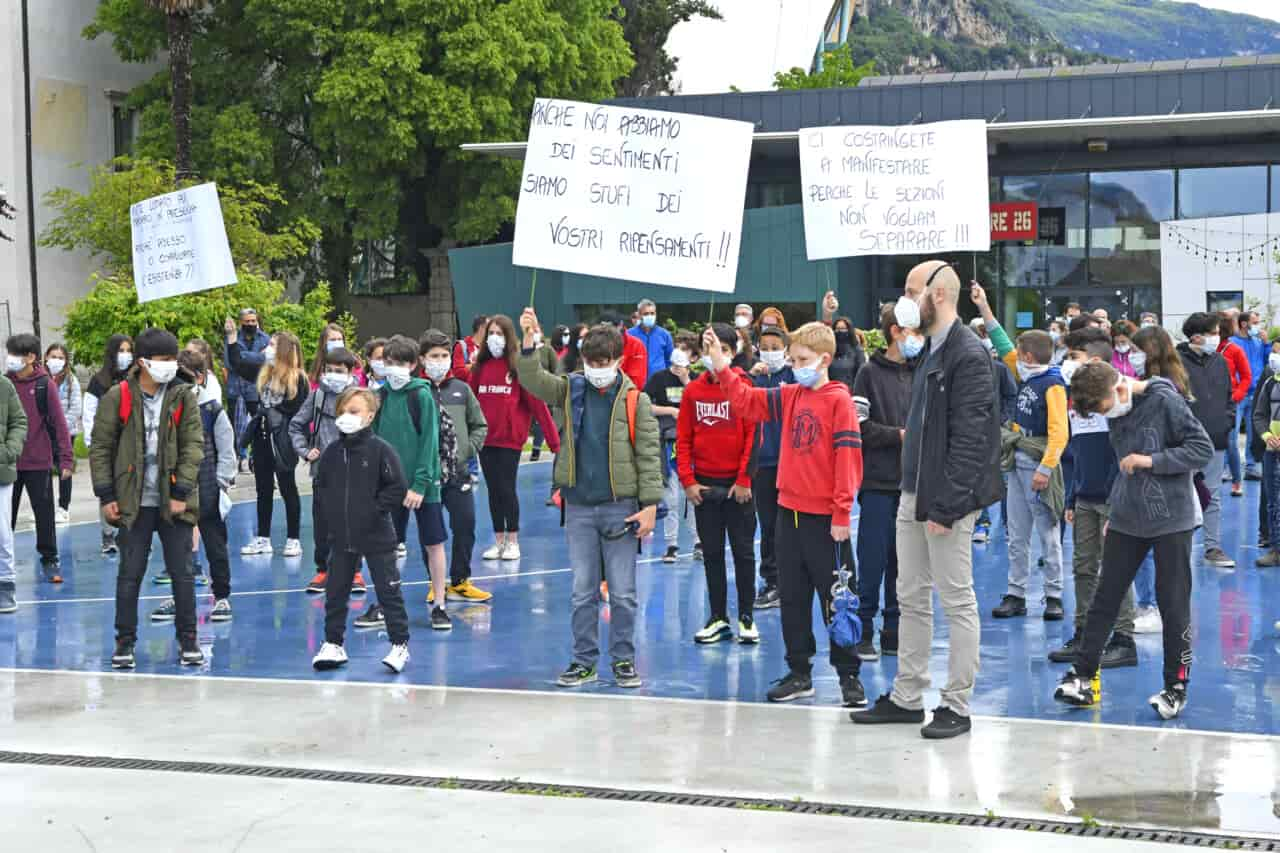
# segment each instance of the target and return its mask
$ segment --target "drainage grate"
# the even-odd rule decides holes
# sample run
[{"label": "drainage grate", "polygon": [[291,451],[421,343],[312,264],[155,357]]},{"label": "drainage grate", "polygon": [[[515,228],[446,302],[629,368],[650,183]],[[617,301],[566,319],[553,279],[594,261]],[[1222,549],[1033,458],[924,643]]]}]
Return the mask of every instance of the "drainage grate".
[{"label": "drainage grate", "polygon": [[394,786],[444,790],[459,790],[516,795],[552,796],[656,804],[845,817],[951,826],[1005,829],[1132,841],[1143,841],[1215,849],[1280,853],[1280,841],[1247,837],[1172,830],[1153,830],[1103,824],[1035,819],[1021,819],[804,801],[616,789],[587,786],[549,784],[519,780],[488,780],[268,766],[0,751],[0,763],[95,769],[134,770]]}]

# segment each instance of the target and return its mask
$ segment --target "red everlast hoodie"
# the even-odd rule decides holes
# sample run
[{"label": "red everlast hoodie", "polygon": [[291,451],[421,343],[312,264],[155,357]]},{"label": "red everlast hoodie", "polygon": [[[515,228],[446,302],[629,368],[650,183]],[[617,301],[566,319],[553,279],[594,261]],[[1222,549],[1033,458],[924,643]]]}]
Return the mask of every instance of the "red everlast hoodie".
[{"label": "red everlast hoodie", "polygon": [[[741,487],[750,488],[751,480],[749,470],[755,427],[754,422],[733,414],[728,400],[721,385],[713,380],[709,371],[686,386],[681,400],[677,422],[676,455],[678,475],[682,486],[693,486],[699,477],[733,481]],[[735,370],[745,381],[750,382],[740,370]]]},{"label": "red everlast hoodie", "polygon": [[843,383],[832,381],[817,389],[809,389],[799,384],[757,389],[737,371],[728,369],[717,374],[733,413],[744,420],[752,422],[775,420],[783,424],[778,474],[779,505],[797,512],[832,517],[834,524],[849,526],[853,499],[862,482],[861,438],[851,397]]}]

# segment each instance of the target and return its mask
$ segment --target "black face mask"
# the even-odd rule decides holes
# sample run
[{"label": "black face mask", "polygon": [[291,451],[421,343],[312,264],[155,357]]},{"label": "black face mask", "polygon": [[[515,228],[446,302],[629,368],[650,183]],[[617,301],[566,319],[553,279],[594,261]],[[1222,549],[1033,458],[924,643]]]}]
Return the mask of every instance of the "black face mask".
[{"label": "black face mask", "polygon": [[842,348],[846,348],[850,346],[852,339],[851,333],[847,331],[837,331],[835,334],[836,344]]},{"label": "black face mask", "polygon": [[258,326],[242,325],[241,330],[245,337],[253,338],[258,330]]}]

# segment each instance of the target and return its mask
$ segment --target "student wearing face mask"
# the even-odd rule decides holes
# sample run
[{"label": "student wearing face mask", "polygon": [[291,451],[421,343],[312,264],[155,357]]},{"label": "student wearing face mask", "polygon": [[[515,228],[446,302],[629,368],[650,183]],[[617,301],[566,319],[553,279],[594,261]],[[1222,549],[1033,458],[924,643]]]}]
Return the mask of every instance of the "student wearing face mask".
[{"label": "student wearing face mask", "polygon": [[[1257,385],[1253,381],[1252,370],[1245,352],[1233,339],[1236,329],[1236,320],[1226,312],[1219,312],[1218,317],[1219,353],[1226,359],[1231,380],[1231,398],[1238,412],[1251,413],[1252,402],[1249,391]],[[1232,497],[1243,497],[1243,470],[1238,426],[1234,426],[1225,454],[1232,484]],[[1251,447],[1246,447],[1244,453],[1252,453]]]},{"label": "student wearing face mask", "polygon": [[[755,467],[752,478],[752,493],[759,522],[760,544],[760,575],[762,584],[754,603],[754,610],[778,608],[781,600],[779,588],[776,548],[776,529],[778,513],[778,490],[777,479],[782,437],[781,422],[771,420],[757,424],[755,440]],[[791,368],[786,362],[786,351],[790,341],[787,333],[781,325],[772,323],[759,329],[759,361],[750,371],[755,388],[772,389],[792,384],[796,381]],[[775,319],[769,312],[777,309],[766,309],[761,316]]]},{"label": "student wearing face mask", "polygon": [[[1080,367],[1072,376],[1072,404],[1082,418],[1100,414],[1108,419],[1110,441],[1120,466],[1107,501],[1111,511],[1104,544],[1100,585],[1094,593],[1072,667],[1063,677],[1053,696],[1058,702],[1079,707],[1092,706],[1097,700],[1092,684],[1124,598],[1145,555],[1154,550],[1157,593],[1164,625],[1163,689],[1148,700],[1161,719],[1175,718],[1185,706],[1192,658],[1190,620],[1192,577],[1190,560],[1193,531],[1199,512],[1199,500],[1191,475],[1204,469],[1213,457],[1222,457],[1175,384],[1162,377],[1150,379],[1142,393],[1108,364],[1092,363]],[[1209,314],[1193,324],[1199,338],[1216,326]],[[1137,335],[1140,346],[1145,330]]]},{"label": "student wearing face mask", "polygon": [[[82,395],[79,381],[70,365],[67,349],[61,343],[53,343],[46,349],[44,359],[45,366],[51,378],[57,387],[72,445],[82,429]],[[70,523],[69,509],[71,501],[73,478],[59,479],[59,492],[55,520],[57,524],[61,525]],[[72,465],[74,471],[75,463],[73,458]]]},{"label": "student wearing face mask", "polygon": [[1265,544],[1265,553],[1255,562],[1258,567],[1280,567],[1280,500],[1275,496],[1280,495],[1280,383],[1276,380],[1280,371],[1280,353],[1274,349],[1269,353],[1267,370],[1252,403],[1253,428],[1262,445],[1262,499],[1260,503],[1260,545]]},{"label": "student wearing face mask", "polygon": [[44,580],[54,583],[62,583],[56,535],[55,508],[51,471],[65,480],[71,478],[74,461],[71,440],[57,386],[40,362],[40,342],[33,334],[17,334],[7,340],[6,374],[16,388],[26,414],[28,427],[25,443],[17,462],[17,479],[14,485],[11,506],[11,524],[16,524],[22,493],[26,491],[36,520],[37,546]]},{"label": "student wearing face mask", "polygon": [[641,388],[650,376],[667,368],[674,347],[674,343],[670,333],[657,324],[657,309],[653,301],[646,299],[639,301],[637,307],[640,323],[627,333],[644,344],[647,354],[647,367],[644,382],[637,383]]},{"label": "student wearing face mask", "polygon": [[[488,492],[489,506],[496,543],[482,553],[482,559],[512,561],[520,560],[518,538],[520,515],[517,482],[521,453],[529,434],[531,420],[538,418],[553,453],[559,453],[560,443],[559,432],[552,419],[547,404],[531,393],[519,380],[516,367],[520,348],[520,340],[509,317],[495,314],[489,321],[484,348],[478,356],[470,375],[469,383],[479,402],[490,429],[479,457]],[[533,357],[541,362],[534,345]]]},{"label": "student wearing face mask", "polygon": [[326,576],[325,641],[311,662],[316,670],[329,670],[343,666],[349,661],[344,646],[346,621],[353,581],[363,558],[369,566],[391,648],[381,662],[392,673],[401,673],[409,661],[409,625],[396,558],[397,535],[392,516],[401,509],[409,490],[398,453],[371,428],[379,407],[378,395],[369,390],[352,386],[340,394],[336,404],[338,440],[329,445],[316,461],[315,488],[323,510],[322,523],[331,530],[330,570]]},{"label": "student wearing face mask", "polygon": [[[87,449],[92,445],[92,430],[100,398],[113,386],[124,379],[133,360],[132,349],[132,340],[128,335],[116,334],[110,337],[106,345],[102,368],[91,377],[82,399],[83,423],[82,436]],[[101,553],[105,556],[117,554],[116,529],[102,517],[100,526],[101,532]]]},{"label": "student wearing face mask", "polygon": [[699,340],[694,333],[682,330],[677,333],[670,366],[650,377],[644,389],[651,401],[654,413],[658,420],[662,445],[665,514],[663,528],[666,549],[662,559],[665,564],[676,563],[679,553],[679,534],[682,526],[687,528],[694,542],[694,560],[702,558],[701,545],[697,534],[695,513],[684,496],[676,470],[676,444],[677,422],[685,391],[692,379],[691,367],[698,357]]},{"label": "student wearing face mask", "polygon": [[1132,338],[1137,331],[1133,324],[1122,319],[1112,325],[1110,332],[1113,352],[1111,363],[1120,375],[1132,378],[1136,377],[1136,370],[1130,358],[1133,353]]},{"label": "student wearing face mask", "polygon": [[383,349],[386,342],[386,338],[376,337],[366,342],[363,349],[363,358],[366,368],[361,385],[377,392],[385,383],[385,362],[383,356]]},{"label": "student wearing face mask", "polygon": [[1221,513],[1221,486],[1225,454],[1233,434],[1237,408],[1232,399],[1231,383],[1227,361],[1219,352],[1218,317],[1205,312],[1198,312],[1188,316],[1181,329],[1188,340],[1178,345],[1177,352],[1190,383],[1192,411],[1219,452],[1199,472],[1212,498],[1205,509],[1202,532],[1204,548],[1203,560],[1206,565],[1221,568],[1233,568],[1236,562],[1221,548],[1220,535]]},{"label": "student wearing face mask", "polygon": [[[1231,340],[1243,350],[1249,365],[1251,378],[1248,399],[1252,399],[1267,367],[1267,360],[1270,347],[1266,339],[1264,327],[1257,312],[1237,312],[1235,329]],[[1248,403],[1242,403],[1237,410],[1235,429],[1238,436],[1242,422],[1246,430],[1246,452],[1248,456],[1245,474],[1246,480],[1259,480],[1261,476],[1260,468],[1261,458],[1255,455],[1254,450],[1257,445],[1250,415],[1251,409]]]},{"label": "student wearing face mask", "polygon": [[554,477],[563,497],[563,521],[573,573],[571,608],[573,659],[557,681],[560,687],[573,688],[597,681],[602,570],[610,586],[609,648],[614,685],[624,688],[638,688],[642,682],[636,668],[634,639],[637,609],[636,570],[638,543],[655,530],[658,505],[663,501],[659,429],[650,400],[619,367],[624,357],[624,336],[614,324],[593,326],[582,343],[583,373],[557,377],[543,370],[534,353],[534,333],[540,328],[536,314],[528,307],[521,316],[523,344],[518,365],[520,383],[542,401],[564,400],[565,413],[564,446],[556,459]]},{"label": "student wearing face mask", "polygon": [[308,373],[309,385],[312,390],[317,388],[326,369],[325,355],[329,352],[340,349],[348,350],[345,343],[345,333],[342,327],[334,323],[330,323],[321,332],[311,367]]},{"label": "student wearing face mask", "polygon": [[225,326],[232,331],[227,335],[223,363],[230,368],[233,348],[240,362],[248,366],[242,374],[229,369],[227,384],[227,399],[240,448],[241,470],[245,471],[248,443],[243,439],[250,419],[256,414],[259,398],[256,382],[257,372],[265,363],[264,351],[270,346],[271,339],[260,327],[258,314],[253,308],[244,308],[239,313],[239,325],[228,318]]},{"label": "student wearing face mask", "polygon": [[834,333],[836,349],[830,368],[831,379],[844,385],[851,394],[857,374],[865,363],[865,354],[857,339],[852,321],[848,317],[840,316],[835,319],[831,326]]},{"label": "student wearing face mask", "polygon": [[[901,497],[901,453],[911,396],[914,369],[925,342],[918,328],[901,326],[894,303],[881,309],[881,330],[887,347],[873,355],[855,380],[854,399],[863,440],[864,479],[858,494],[860,513],[857,552],[862,639],[855,651],[863,661],[876,661],[881,653],[896,657],[898,646],[899,610],[896,592],[898,565],[894,528]],[[874,618],[881,611],[880,603],[882,587],[884,599],[880,652],[875,645]]]},{"label": "student wearing face mask", "polygon": [[147,329],[136,338],[137,363],[126,380],[104,394],[96,415],[90,461],[93,486],[108,522],[121,528],[121,550],[116,588],[115,645],[111,665],[118,669],[134,669],[139,588],[146,570],[154,535],[160,538],[165,568],[172,580],[175,625],[182,665],[199,665],[205,660],[196,636],[195,595],[191,564],[192,532],[200,513],[199,473],[204,454],[204,436],[199,403],[193,386],[178,378],[178,342],[172,334],[162,329]]}]

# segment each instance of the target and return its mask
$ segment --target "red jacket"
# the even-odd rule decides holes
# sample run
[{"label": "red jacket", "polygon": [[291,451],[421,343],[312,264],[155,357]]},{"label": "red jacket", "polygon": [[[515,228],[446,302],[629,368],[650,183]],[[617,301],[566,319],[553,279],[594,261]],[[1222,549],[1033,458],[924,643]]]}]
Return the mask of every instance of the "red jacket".
[{"label": "red jacket", "polygon": [[622,372],[628,376],[637,387],[641,389],[645,387],[648,373],[648,352],[643,342],[624,332],[622,335],[624,343],[624,350],[621,365]]},{"label": "red jacket", "polygon": [[531,421],[535,416],[542,426],[547,444],[553,453],[559,453],[560,441],[559,432],[545,403],[533,396],[519,384],[518,379],[509,371],[507,360],[491,358],[476,366],[470,373],[467,381],[475,394],[488,424],[485,446],[521,450],[529,437]]},{"label": "red jacket", "polygon": [[[754,422],[731,414],[729,401],[719,383],[713,381],[708,371],[686,386],[681,401],[677,423],[676,454],[678,475],[681,485],[687,487],[695,484],[698,476],[724,480],[733,479],[738,486],[750,489],[751,481],[749,470],[755,427]],[[749,384],[745,375],[738,371]]]},{"label": "red jacket", "polygon": [[464,381],[469,381],[469,371],[468,364],[475,359],[478,348],[472,336],[467,336],[455,343],[453,351],[451,375]]},{"label": "red jacket", "polygon": [[1232,387],[1232,399],[1234,403],[1240,403],[1249,393],[1252,383],[1252,373],[1247,356],[1241,347],[1229,340],[1224,340],[1219,345],[1218,351],[1223,355],[1228,364]]},{"label": "red jacket", "polygon": [[777,479],[779,505],[794,511],[817,515],[831,515],[833,524],[848,527],[855,493],[861,485],[863,468],[860,433],[851,396],[843,383],[832,381],[815,390],[797,384],[758,389],[732,369],[717,374],[734,414],[749,422],[781,421],[783,430]]}]

